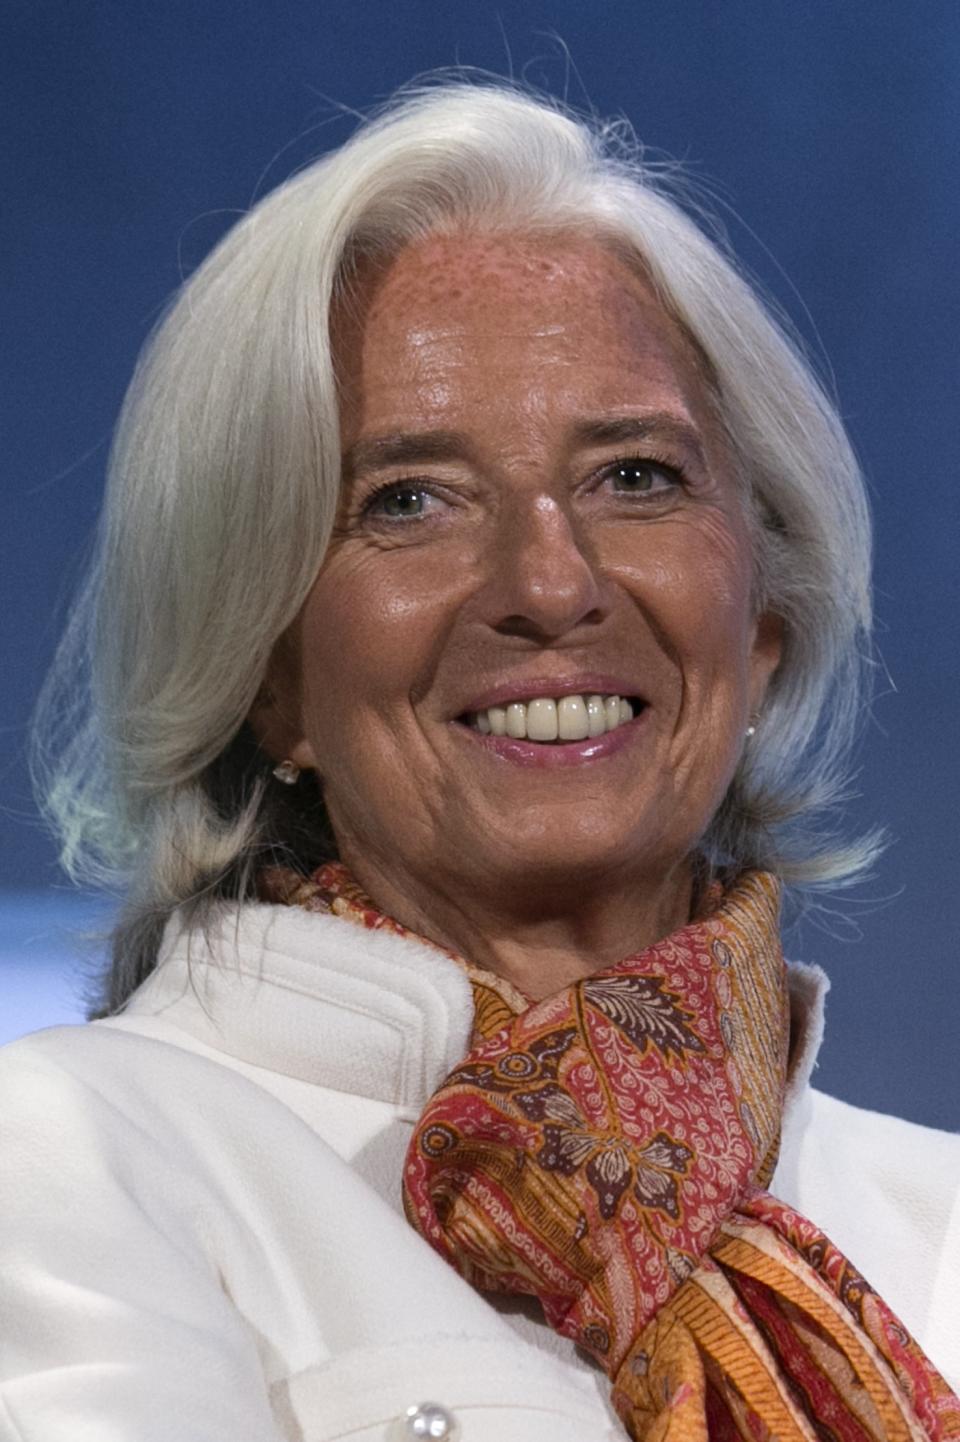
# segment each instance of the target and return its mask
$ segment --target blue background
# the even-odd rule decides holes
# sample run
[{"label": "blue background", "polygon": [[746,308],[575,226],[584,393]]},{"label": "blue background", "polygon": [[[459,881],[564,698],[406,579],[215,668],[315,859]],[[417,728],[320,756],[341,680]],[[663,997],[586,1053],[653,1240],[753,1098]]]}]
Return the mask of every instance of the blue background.
[{"label": "blue background", "polygon": [[414,0],[349,3],[104,0],[5,0],[0,27],[0,198],[4,263],[1,631],[4,685],[0,689],[0,1036],[77,1014],[76,986],[96,955],[105,911],[65,890],[30,799],[23,746],[27,719],[86,552],[101,487],[108,436],[137,352],[164,299],[253,198],[351,131],[350,109],[364,109],[421,70],[457,62],[520,75],[604,114],[625,112],[648,147],[682,159],[713,186],[736,248],[833,375],[841,406],[869,477],[877,520],[879,692],[864,739],[851,828],[885,822],[895,838],[873,881],[830,904],[829,932],[807,920],[787,937],[789,954],[824,964],[835,983],[819,1084],[853,1101],[944,1127],[960,1127],[956,1056],[960,1014],[955,886],[958,788],[958,414],[960,6],[919,0],[729,3],[689,0],[500,3]]}]

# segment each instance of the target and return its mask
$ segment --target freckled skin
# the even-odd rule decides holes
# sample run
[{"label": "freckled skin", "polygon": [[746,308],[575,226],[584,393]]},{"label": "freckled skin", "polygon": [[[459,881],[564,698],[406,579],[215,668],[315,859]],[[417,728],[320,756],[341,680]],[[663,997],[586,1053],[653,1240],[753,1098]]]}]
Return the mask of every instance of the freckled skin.
[{"label": "freckled skin", "polygon": [[[658,938],[688,919],[691,887],[690,856],[730,783],[748,722],[779,659],[779,623],[752,614],[748,532],[730,457],[714,417],[700,360],[643,279],[600,243],[582,239],[455,236],[413,246],[362,283],[358,300],[333,317],[344,453],[368,440],[430,431],[457,432],[464,440],[457,455],[348,475],[336,535],[303,611],[276,656],[271,682],[276,701],[252,718],[269,749],[319,770],[342,857],[377,902],[409,925],[509,976],[530,995],[543,995]],[[520,768],[491,755],[453,722],[479,695],[506,680],[580,671],[623,676],[648,707],[634,740],[602,761],[553,772]],[[634,456],[684,471],[683,484],[660,477],[652,499],[625,498],[608,479],[613,461]],[[675,420],[641,441],[584,441],[573,429],[579,421],[653,415]],[[376,487],[413,477],[428,488],[422,512],[411,520],[363,509]]]}]

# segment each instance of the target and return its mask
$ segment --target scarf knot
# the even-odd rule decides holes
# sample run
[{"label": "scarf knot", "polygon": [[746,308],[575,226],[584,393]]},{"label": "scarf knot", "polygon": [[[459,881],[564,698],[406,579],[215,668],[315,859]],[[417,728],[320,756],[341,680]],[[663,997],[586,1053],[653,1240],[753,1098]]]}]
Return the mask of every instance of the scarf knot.
[{"label": "scarf knot", "polygon": [[[534,1295],[552,1328],[588,1351],[611,1378],[612,1400],[631,1438],[654,1442],[943,1442],[960,1438],[960,1402],[876,1293],[819,1229],[766,1192],[776,1162],[789,1044],[786,975],[778,937],[780,886],[766,873],[745,873],[726,893],[713,889],[700,918],[660,942],[533,1005],[498,978],[465,964],[475,995],[475,1044],[431,1098],[413,1132],[404,1167],[403,1200],[409,1222],[468,1282],[482,1290]],[[360,925],[405,931],[378,911],[337,864],[307,880],[272,871],[264,880],[265,898],[333,912]]]}]

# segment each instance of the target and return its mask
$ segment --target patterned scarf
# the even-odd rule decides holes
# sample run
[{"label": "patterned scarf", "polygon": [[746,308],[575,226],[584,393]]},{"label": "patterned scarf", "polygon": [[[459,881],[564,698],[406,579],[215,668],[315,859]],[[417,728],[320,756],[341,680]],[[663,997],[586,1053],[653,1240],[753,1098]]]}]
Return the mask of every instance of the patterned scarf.
[{"label": "patterned scarf", "polygon": [[[420,1234],[476,1288],[536,1295],[551,1326],[584,1348],[608,1372],[615,1407],[631,1438],[660,1442],[902,1442],[960,1438],[960,1403],[881,1299],[818,1229],[763,1190],[776,1164],[788,1042],[786,975],[778,940],[779,887],[770,875],[748,872],[726,893],[711,889],[695,922],[643,951],[532,1006],[510,983],[462,962],[475,990],[473,1050],[433,1095],[413,1133],[402,1180],[407,1217]],[[323,866],[310,881],[276,870],[263,877],[264,898],[337,914],[364,926],[406,934],[403,926],[378,912],[340,865]]]}]

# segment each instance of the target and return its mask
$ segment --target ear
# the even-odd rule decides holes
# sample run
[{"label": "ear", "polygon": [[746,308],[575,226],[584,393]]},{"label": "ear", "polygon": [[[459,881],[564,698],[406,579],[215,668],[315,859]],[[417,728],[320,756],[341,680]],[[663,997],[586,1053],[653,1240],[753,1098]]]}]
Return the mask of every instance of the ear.
[{"label": "ear", "polygon": [[269,757],[277,763],[290,759],[302,770],[318,770],[314,748],[303,733],[298,664],[295,645],[288,633],[278,643],[271,658],[265,677],[247,719],[260,745]]},{"label": "ear", "polygon": [[761,711],[769,684],[782,658],[784,638],[784,619],[772,611],[766,611],[755,617],[749,657],[749,694],[751,715],[756,715]]}]

